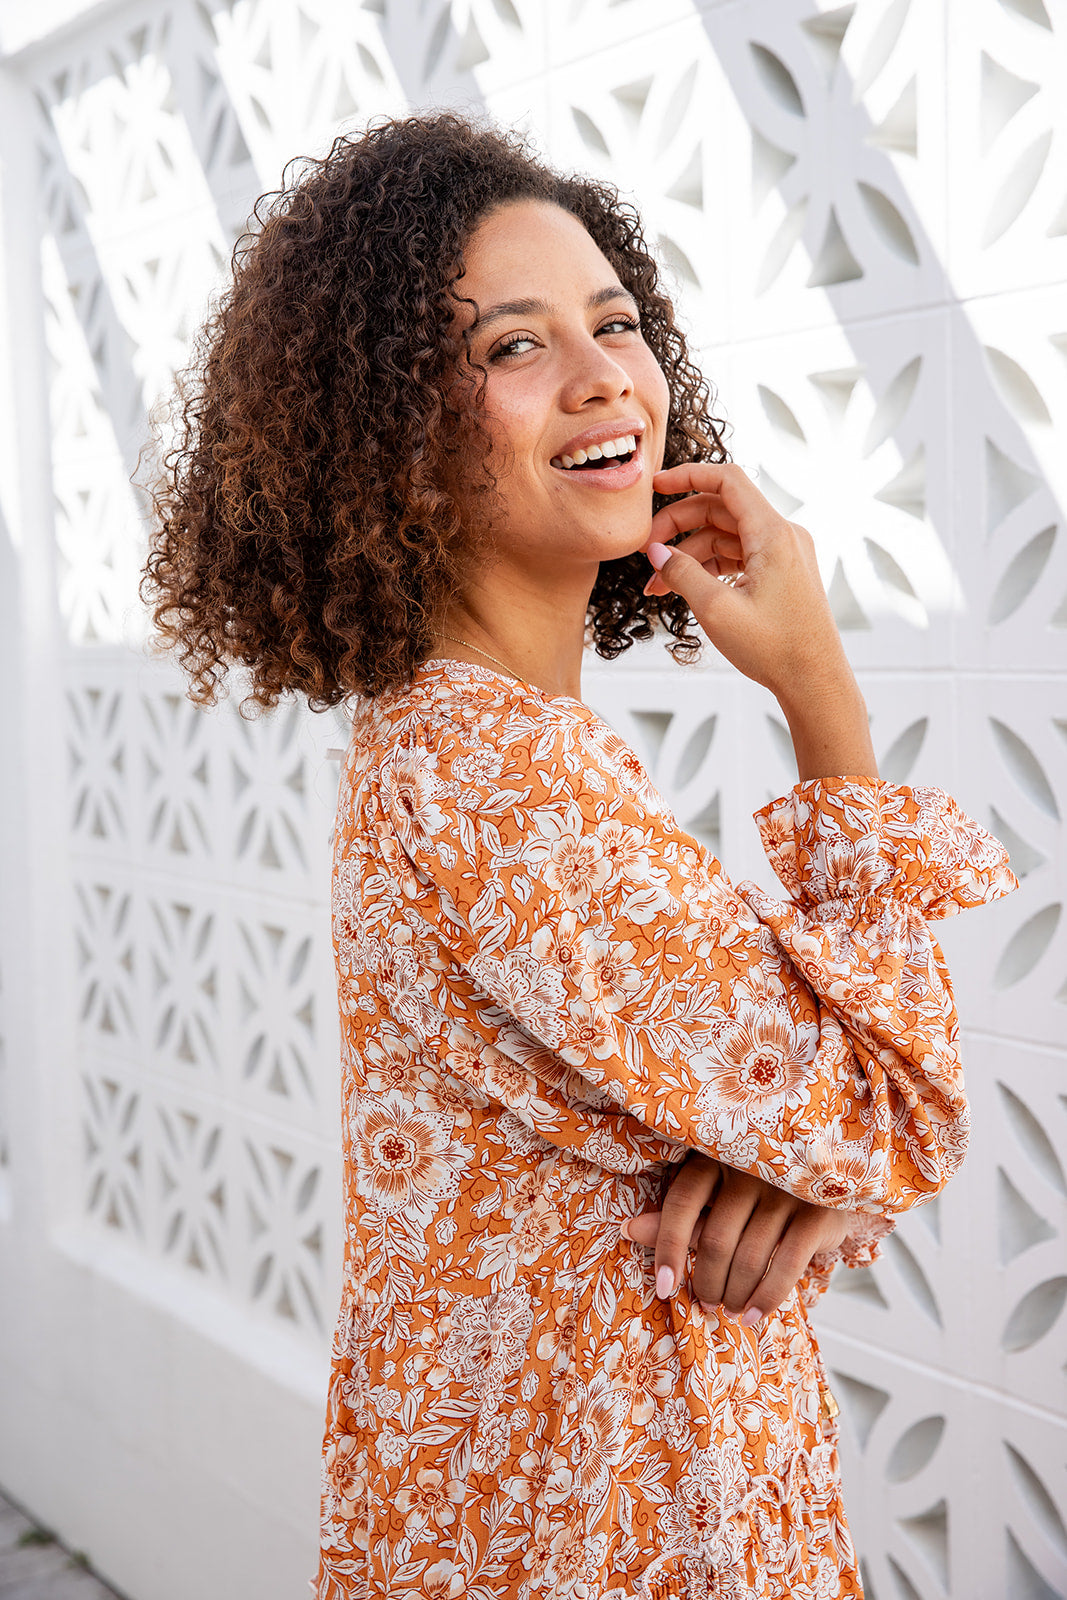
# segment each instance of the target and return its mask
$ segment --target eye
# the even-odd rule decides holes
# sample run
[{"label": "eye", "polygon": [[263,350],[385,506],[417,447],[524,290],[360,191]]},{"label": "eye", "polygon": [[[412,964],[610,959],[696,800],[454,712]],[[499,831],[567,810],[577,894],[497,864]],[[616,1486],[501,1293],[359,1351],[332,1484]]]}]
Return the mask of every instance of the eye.
[{"label": "eye", "polygon": [[536,341],[533,336],[523,333],[517,333],[506,337],[494,347],[488,358],[492,362],[509,359],[524,354],[536,345]]},{"label": "eye", "polygon": [[601,333],[640,332],[640,323],[638,317],[628,314],[618,314],[613,316],[596,331]]}]

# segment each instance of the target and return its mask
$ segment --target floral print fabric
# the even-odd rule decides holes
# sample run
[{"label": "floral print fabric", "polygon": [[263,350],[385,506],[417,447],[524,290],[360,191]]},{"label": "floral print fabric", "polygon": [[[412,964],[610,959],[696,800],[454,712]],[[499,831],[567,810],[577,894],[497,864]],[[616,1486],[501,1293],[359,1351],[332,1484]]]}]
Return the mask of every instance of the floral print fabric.
[{"label": "floral print fabric", "polygon": [[[688,1148],[698,1148],[809,1199],[863,1213],[840,1257],[866,1262],[895,1214],[937,1192],[961,1161],[968,1133],[950,985],[928,921],[1002,895],[1014,885],[1002,848],[940,792],[851,779],[803,783],[756,818],[788,901],[727,881],[717,861],[679,827],[631,750],[586,707],[458,662],[429,662],[409,689],[361,704],[343,774],[335,849],[334,927],[342,1027],[347,1200],[346,1265],[326,1428],[319,1600],[548,1600],[774,1597],[837,1600],[862,1594],[839,1496],[835,1425],[801,1292],[754,1331],[722,1312],[705,1313],[683,1283],[668,1302],[655,1298],[650,1253],[619,1238],[625,1217],[655,1204]],[[823,1258],[801,1289],[816,1294],[835,1261]]]}]

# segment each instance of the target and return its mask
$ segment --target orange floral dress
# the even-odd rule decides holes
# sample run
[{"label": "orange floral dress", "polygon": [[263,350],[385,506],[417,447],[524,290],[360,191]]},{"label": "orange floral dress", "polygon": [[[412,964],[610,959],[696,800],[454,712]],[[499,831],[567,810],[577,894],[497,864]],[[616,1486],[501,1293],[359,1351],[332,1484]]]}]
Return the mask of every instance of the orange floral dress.
[{"label": "orange floral dress", "polygon": [[[678,825],[631,750],[587,707],[461,662],[426,662],[410,688],[361,703],[343,772],[335,850],[334,929],[342,1025],[347,1199],[345,1271],[325,1434],[320,1600],[659,1600],[838,1599],[862,1595],[840,1497],[833,1409],[800,1292],[754,1331],[722,1312],[705,1313],[683,1284],[667,1302],[655,1297],[651,1253],[619,1237],[623,1219],[655,1204],[687,1149],[695,1147],[805,1198],[864,1212],[843,1258],[868,1261],[892,1215],[936,1193],[960,1163],[968,1134],[951,986],[928,921],[1000,896],[1015,885],[1002,848],[940,791],[848,779],[805,782],[756,816],[787,901],[727,880],[716,860]],[[812,1295],[834,1264],[826,1258],[804,1287]]]}]

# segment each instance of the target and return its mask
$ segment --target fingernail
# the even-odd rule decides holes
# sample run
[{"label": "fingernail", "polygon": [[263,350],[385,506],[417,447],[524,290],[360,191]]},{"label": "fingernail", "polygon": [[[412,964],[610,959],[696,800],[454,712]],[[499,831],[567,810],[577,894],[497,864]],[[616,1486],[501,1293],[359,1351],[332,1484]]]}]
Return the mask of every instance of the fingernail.
[{"label": "fingernail", "polygon": [[660,543],[653,542],[647,548],[646,553],[650,561],[657,571],[670,559],[672,552],[668,547]]},{"label": "fingernail", "polygon": [[709,1317],[715,1314],[715,1307],[708,1303],[702,1301],[698,1301],[704,1314]]},{"label": "fingernail", "polygon": [[760,1324],[764,1319],[764,1315],[758,1307],[750,1306],[744,1311],[739,1320],[741,1326],[748,1328],[753,1328]]},{"label": "fingernail", "polygon": [[630,1228],[630,1219],[628,1218],[620,1225],[620,1236],[633,1243]]},{"label": "fingernail", "polygon": [[666,1299],[672,1294],[675,1284],[674,1274],[671,1268],[667,1266],[663,1266],[658,1269],[656,1276],[656,1292],[659,1298]]}]

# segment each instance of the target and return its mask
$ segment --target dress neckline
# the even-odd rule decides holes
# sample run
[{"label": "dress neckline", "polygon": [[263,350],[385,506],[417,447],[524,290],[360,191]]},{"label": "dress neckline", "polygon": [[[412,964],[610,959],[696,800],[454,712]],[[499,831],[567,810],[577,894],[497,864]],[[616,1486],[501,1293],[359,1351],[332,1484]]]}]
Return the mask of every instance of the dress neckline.
[{"label": "dress neckline", "polygon": [[415,670],[420,673],[431,669],[442,673],[448,669],[459,667],[468,672],[501,682],[513,685],[520,690],[529,692],[548,705],[575,705],[588,713],[590,709],[584,701],[569,695],[550,696],[544,690],[515,674],[477,663],[471,663],[459,658],[436,655],[421,662]]}]

